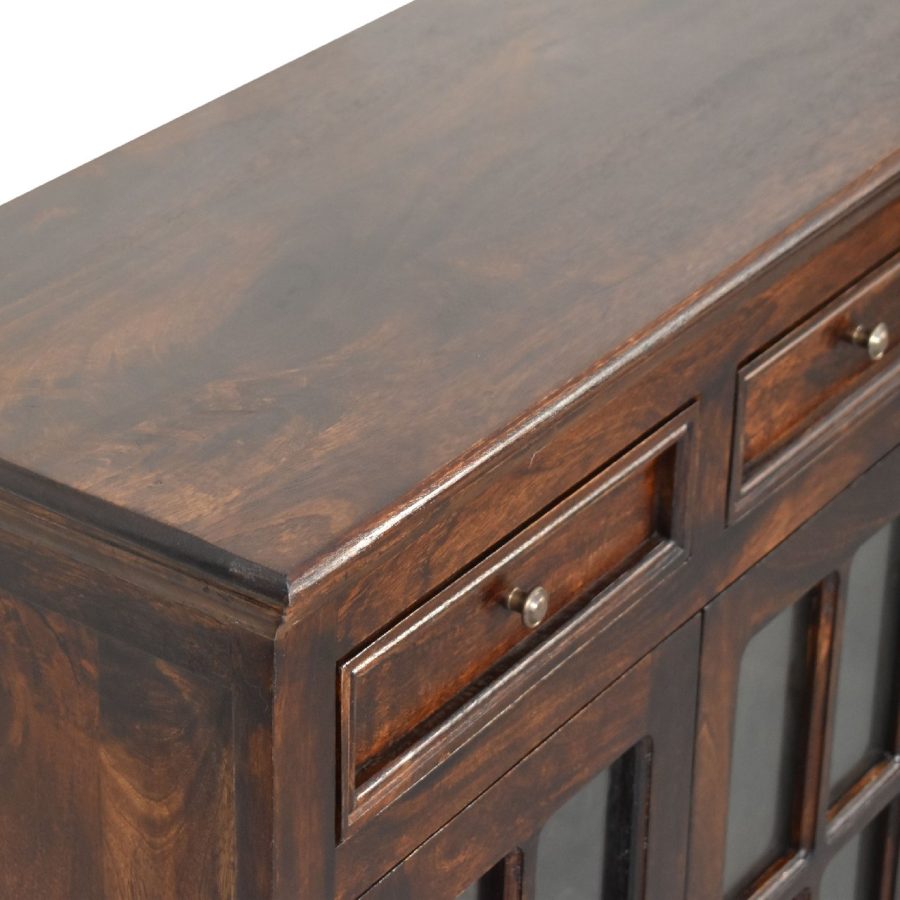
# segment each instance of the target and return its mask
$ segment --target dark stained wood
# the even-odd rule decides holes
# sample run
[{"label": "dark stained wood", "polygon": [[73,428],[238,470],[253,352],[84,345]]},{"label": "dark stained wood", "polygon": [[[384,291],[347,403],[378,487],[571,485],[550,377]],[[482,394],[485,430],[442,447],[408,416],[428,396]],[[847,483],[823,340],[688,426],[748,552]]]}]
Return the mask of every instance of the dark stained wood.
[{"label": "dark stained wood", "polygon": [[[235,898],[263,898],[274,896],[275,869],[272,848],[276,842],[274,785],[273,714],[271,699],[273,658],[267,651],[265,655],[266,669],[258,679],[239,679],[233,687],[233,709],[234,723],[233,738],[235,761]],[[244,671],[244,666],[236,658],[235,673]]]},{"label": "dark stained wood", "polygon": [[[99,717],[95,672],[91,670],[97,655],[96,634],[55,614],[43,615],[2,596],[0,600],[3,651],[0,655],[0,740],[0,865],[4,892],[11,896],[68,898],[73,882],[102,889],[104,878],[102,855],[96,852],[94,832],[77,828],[80,820],[100,821],[98,782],[100,763],[95,734]],[[56,763],[59,747],[64,745],[69,766],[61,769]],[[22,859],[33,859],[34,865],[22,866]]]},{"label": "dark stained wood", "polygon": [[671,629],[659,623],[680,620],[685,604],[675,602],[671,613],[664,603],[678,592],[653,595],[656,602],[640,606],[642,615],[637,615],[637,593],[620,595],[608,608],[602,604],[590,610],[516,666],[492,691],[484,692],[450,722],[439,743],[439,750],[423,775],[414,767],[411,779],[402,768],[392,784],[386,807],[374,818],[361,821],[337,848],[338,897],[353,897],[385,871],[393,861],[414,849],[424,838],[517,762],[528,749],[546,738],[550,733],[639,658]]},{"label": "dark stained wood", "polygon": [[421,897],[421,885],[427,884],[435,900],[451,899],[512,846],[524,844],[559,805],[592,777],[636,746],[651,746],[653,777],[648,806],[644,809],[645,853],[638,862],[646,888],[639,894],[653,900],[680,896],[684,879],[687,798],[690,790],[690,742],[692,733],[699,626],[696,620],[680,630],[530,753],[519,764],[366,893],[367,900]]},{"label": "dark stained wood", "polygon": [[[709,461],[699,487],[706,495],[702,542],[721,538],[721,478],[728,478],[736,369],[742,361],[776,339],[900,246],[899,180],[852,210],[822,234],[801,243],[792,254],[776,258],[758,277],[731,293],[731,303],[720,305],[618,377],[587,382],[568,399],[552,403],[533,423],[525,422],[491,451],[482,468],[455,467],[443,492],[421,496],[399,525],[315,571],[302,581],[297,598],[305,604],[338,603],[339,647],[347,654],[380,627],[402,615],[411,597],[425,594],[446,583],[485,548],[494,546],[539,512],[602,460],[612,456],[683,404],[700,399],[701,416],[709,420],[702,443],[702,458]],[[880,394],[877,384],[853,398],[848,421],[831,422],[831,432],[817,436],[816,467],[790,467],[791,488],[772,498],[772,491],[759,493],[743,538],[748,548],[747,565],[766,552],[895,445],[900,428],[898,393]],[[732,489],[736,493],[741,476],[732,474]]]},{"label": "dark stained wood", "polygon": [[[273,590],[283,573],[296,581],[323,552],[349,550],[414,507],[413,494],[442,485],[438,474],[585,372],[602,379],[720,301],[723,272],[736,284],[848,205],[847,185],[861,176],[868,191],[889,174],[876,168],[900,147],[900,125],[893,108],[900,19],[891,0],[871,0],[863,15],[851,0],[801,0],[786,17],[782,4],[683,0],[676,4],[498,2],[421,0],[6,206],[0,214],[0,328],[3,384],[0,458],[185,533],[224,552],[160,532],[166,550],[182,548]],[[108,526],[134,532],[140,525],[104,506]],[[33,481],[31,490],[50,503],[58,498],[51,484]]]},{"label": "dark stained wood", "polygon": [[[284,866],[281,883],[289,894],[304,877],[327,886],[329,875],[326,832],[334,829],[333,800],[323,786],[334,775],[328,742],[334,738],[333,706],[322,692],[337,651],[326,638],[331,625],[318,626],[300,619],[291,627],[301,651],[284,655],[283,665],[298,672],[280,707],[285,735],[278,758],[286,768],[278,784],[300,804],[312,798],[300,773],[309,765],[322,774],[310,816],[296,825],[292,806],[275,829],[272,757],[268,742],[273,725],[266,708],[273,681],[266,651],[280,619],[275,607],[254,596],[231,593],[216,582],[202,585],[146,556],[138,556],[89,528],[15,497],[3,498],[4,538],[0,544],[7,587],[31,603],[39,603],[93,629],[113,633],[170,663],[227,683],[235,676],[234,664],[240,659],[237,695],[259,706],[241,715],[242,771],[250,773],[234,801],[243,821],[234,845],[243,849],[237,868],[245,896],[267,895],[274,868],[271,834],[284,836],[277,846]],[[620,592],[615,601],[602,606],[553,648],[556,656],[538,654],[520,674],[514,693],[561,660],[572,660],[540,683],[545,709],[568,715],[577,709],[579,693],[624,670],[751,563],[856,474],[894,438],[893,426],[851,432],[830,469],[824,456],[809,476],[816,481],[784,492],[723,533],[721,519],[725,493],[734,381],[722,380],[713,367],[696,389],[703,398],[697,424],[697,443],[705,460],[720,460],[688,493],[699,518],[694,561],[653,591]],[[463,804],[491,782],[483,753],[488,752],[498,775],[543,737],[540,727],[527,730],[523,705],[510,707],[480,742],[474,742],[453,762],[457,776],[421,780],[393,820],[380,815],[361,841],[344,844],[342,884],[347,885],[349,853],[360,853],[354,864],[378,877],[407,846],[407,853],[455,811],[453,793],[466,783],[459,795]],[[900,483],[897,456],[865,477],[864,483],[884,486]],[[789,308],[782,307],[746,331],[750,341],[780,328]],[[306,680],[319,686],[305,709],[292,716]],[[235,654],[235,637],[245,631],[259,648]],[[316,734],[307,746],[317,747],[300,767],[293,751]],[[835,518],[865,514],[845,499]],[[840,479],[829,482],[829,471],[840,469]],[[311,855],[307,847],[319,840],[319,853]],[[503,748],[496,740],[508,724]],[[688,354],[683,343],[670,352]],[[658,395],[667,383],[660,373]],[[601,633],[603,640],[584,641]]]},{"label": "dark stained wood", "polygon": [[[832,728],[823,721],[826,715],[824,699],[834,687],[835,643],[841,636],[834,626],[835,573],[845,572],[849,558],[862,541],[900,513],[900,455],[895,451],[885,465],[877,466],[836,502],[812,519],[716,599],[704,611],[704,640],[701,667],[688,891],[688,897],[721,897],[729,790],[734,707],[741,657],[748,640],[769,621],[812,589],[817,599],[815,625],[808,641],[810,656],[807,665],[812,675],[804,752],[797,766],[795,782],[800,794],[793,813],[792,846],[755,884],[751,896],[788,900],[815,888],[827,863],[848,839],[857,834],[900,794],[900,763],[896,756],[879,763],[858,782],[833,812],[827,812],[827,746]],[[832,700],[827,715],[834,713]]]},{"label": "dark stained wood", "polygon": [[281,900],[334,896],[334,861],[336,769],[335,746],[336,723],[334,685],[334,609],[323,608],[304,621],[280,630],[276,639],[275,695],[272,746],[274,773],[272,792],[274,800],[274,898]]},{"label": "dark stained wood", "polygon": [[227,690],[218,685],[66,620],[62,615],[34,609],[3,596],[2,707],[0,846],[3,891],[7,896],[69,898],[76,892],[95,897],[170,896],[208,898],[232,896],[234,885],[234,762],[231,743],[231,702]]},{"label": "dark stained wood", "polygon": [[520,842],[521,846],[506,858],[502,900],[533,900],[536,892],[536,873],[538,834],[526,840]]},{"label": "dark stained wood", "polygon": [[[815,897],[826,863],[869,822],[885,822],[884,870],[896,873],[900,744],[831,806],[821,781],[828,771],[844,572],[854,546],[900,509],[900,383],[897,350],[877,365],[834,338],[851,314],[900,327],[900,123],[895,110],[900,14],[889,0],[798,0],[789,13],[775,3],[421,0],[0,209],[0,896],[30,898],[229,897],[241,900],[453,896],[481,876],[490,900],[534,900],[538,828],[570,794],[629,747],[642,748],[615,803],[649,809],[646,897],[720,900],[734,693],[741,650],[755,629],[810,589],[817,598],[806,663],[810,678],[792,843],[754,891],[755,898]],[[549,586],[553,616],[531,635],[496,600],[509,586]],[[621,832],[616,848],[640,848],[642,834]]]},{"label": "dark stained wood", "polygon": [[[890,335],[900,335],[900,260],[893,259],[852,290],[834,301],[817,315],[741,369],[739,375],[738,414],[742,429],[736,437],[735,453],[742,463],[739,468],[741,499],[760,488],[760,484],[784,477],[784,469],[804,464],[819,450],[817,438],[829,435],[900,388],[900,368],[896,339],[882,360],[872,361],[865,350],[847,341],[846,335],[857,324],[887,324]],[[851,400],[854,391],[869,401]]]},{"label": "dark stained wood", "polygon": [[[654,556],[658,563],[650,570],[656,579],[686,557],[687,541],[685,520],[694,511],[685,509],[692,457],[690,439],[694,417],[691,411],[676,418],[592,479],[465,575],[341,667],[345,813],[351,823],[359,818],[361,805],[370,811],[379,807],[370,794],[382,791],[391,771],[382,771],[412,743],[433,731],[476,692],[486,689],[519,657],[553,632],[585,602],[601,602],[605,590]],[[537,633],[528,632],[520,618],[501,603],[513,587],[531,588],[541,584],[550,594],[549,618]],[[403,755],[401,771],[408,777],[412,760],[408,751]],[[432,755],[443,756],[444,750],[433,740]]]},{"label": "dark stained wood", "polygon": [[707,373],[694,362],[687,368],[691,376],[673,380],[670,367],[688,363],[686,358],[667,356],[645,372],[639,389],[628,391],[629,399],[625,406],[601,392],[590,394],[571,409],[555,409],[541,428],[502,448],[488,466],[468,474],[444,496],[431,498],[402,529],[346,561],[333,579],[325,579],[306,588],[307,602],[333,602],[339,605],[339,644],[345,651],[356,647],[376,629],[405,611],[414,600],[456,576],[488,548],[497,546],[604,465],[698,399],[703,390],[699,378]]},{"label": "dark stained wood", "polygon": [[272,640],[278,621],[246,600],[219,594],[213,585],[190,584],[175,573],[168,577],[153,563],[98,543],[26,508],[0,503],[0,761],[0,894],[20,898],[119,897],[258,897],[271,895],[272,845]]},{"label": "dark stained wood", "polygon": [[[338,845],[336,858],[338,897],[354,897],[387,871],[392,862],[410,853],[451,814],[458,812],[521,757],[522,751],[547,737],[551,709],[561,719],[574,713],[591,696],[621,674],[742,573],[748,565],[746,519],[725,533],[736,540],[708,543],[696,538],[691,563],[676,570],[661,583],[637,593],[626,591],[587,611],[554,641],[537,649],[506,682],[500,703],[495,696],[478,697],[454,727],[466,741],[443,738],[444,759],[425,777],[414,780],[374,819],[361,823],[352,835]],[[888,503],[885,485],[900,485],[900,452],[876,465],[819,515],[829,520],[836,541],[842,520],[864,522],[874,497]],[[720,480],[718,495],[711,491],[721,516],[725,482]],[[697,479],[700,487],[708,487],[715,477]],[[779,505],[775,521],[780,528],[784,515]],[[702,433],[712,433],[714,424],[706,421]],[[722,684],[726,675],[716,674],[715,685]],[[697,500],[705,518],[711,511]]]},{"label": "dark stained wood", "polygon": [[877,366],[866,352],[845,339],[855,325],[885,323],[893,336],[900,328],[900,260],[894,258],[847,294],[839,298],[802,327],[749,364],[740,374],[746,407],[744,411],[743,458],[745,467],[755,467],[790,441],[809,423],[831,411],[845,395],[896,358],[897,346],[895,341]]},{"label": "dark stained wood", "polygon": [[824,626],[816,640],[817,664],[825,669],[816,672],[815,689],[825,693],[825,707],[822,713],[824,721],[820,721],[816,730],[811,736],[817,743],[808,756],[816,767],[813,777],[804,787],[803,797],[806,815],[805,846],[821,846],[827,839],[829,805],[831,792],[829,783],[835,712],[836,708],[839,667],[845,627],[846,597],[850,562],[836,566],[826,588],[827,608],[820,624]]},{"label": "dark stained wood", "polygon": [[809,674],[810,688],[807,708],[806,737],[805,746],[801,748],[804,760],[802,771],[802,782],[797,789],[793,813],[797,846],[802,848],[816,847],[823,836],[824,817],[821,799],[828,793],[825,785],[829,770],[827,749],[830,745],[833,729],[829,713],[833,714],[833,707],[828,704],[833,695],[837,653],[837,640],[838,595],[844,582],[845,570],[825,580],[818,586],[818,610],[808,642],[808,658],[805,666]]},{"label": "dark stained wood", "polygon": [[[99,784],[104,886],[106,896],[127,896],[138,885],[145,896],[173,894],[186,897],[227,897],[234,888],[234,763],[230,735],[232,729],[230,696],[219,686],[207,684],[153,658],[103,639],[96,662],[98,673],[100,780]],[[196,824],[186,830],[186,821]]]}]

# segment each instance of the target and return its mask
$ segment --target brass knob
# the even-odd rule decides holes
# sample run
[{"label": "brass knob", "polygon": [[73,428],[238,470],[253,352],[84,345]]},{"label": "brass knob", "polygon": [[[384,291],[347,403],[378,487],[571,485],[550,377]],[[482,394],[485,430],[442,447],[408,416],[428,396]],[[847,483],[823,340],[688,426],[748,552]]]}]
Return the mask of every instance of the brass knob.
[{"label": "brass knob", "polygon": [[504,601],[507,608],[520,613],[524,626],[529,629],[535,629],[544,621],[549,608],[549,594],[541,585],[527,592],[520,588],[513,588]]},{"label": "brass knob", "polygon": [[890,338],[889,330],[886,324],[882,322],[869,329],[862,325],[855,325],[848,334],[848,339],[854,344],[866,349],[871,360],[876,361],[883,358],[888,349]]}]

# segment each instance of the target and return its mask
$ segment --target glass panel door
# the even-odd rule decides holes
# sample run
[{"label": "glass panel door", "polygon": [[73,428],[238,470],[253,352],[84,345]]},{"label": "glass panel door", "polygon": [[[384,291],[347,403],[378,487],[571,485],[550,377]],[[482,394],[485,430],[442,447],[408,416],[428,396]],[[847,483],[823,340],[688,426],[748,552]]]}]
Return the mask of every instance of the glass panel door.
[{"label": "glass panel door", "polygon": [[610,777],[609,770],[603,770],[555,813],[540,833],[537,856],[537,876],[536,897],[540,900],[598,900],[602,896],[608,801]]},{"label": "glass panel door", "polygon": [[393,900],[397,897],[480,900],[683,900],[686,862],[700,634],[699,620],[695,617],[613,681],[486,790],[370,889],[366,900]]},{"label": "glass panel door", "polygon": [[743,653],[739,670],[732,755],[725,872],[725,893],[729,896],[761,874],[769,865],[788,854],[792,844],[791,821],[798,779],[797,774],[805,747],[805,710],[809,697],[811,672],[808,665],[808,636],[812,630],[813,598],[808,596],[779,613],[752,637]]},{"label": "glass panel door", "polygon": [[847,582],[840,652],[830,771],[831,803],[835,802],[876,763],[890,756],[894,731],[897,725],[897,700],[895,696],[895,677],[900,639],[900,522],[895,521],[882,529],[864,543],[854,555]]},{"label": "glass panel door", "polygon": [[896,513],[897,492],[886,491],[877,476],[864,478],[785,541],[705,608],[704,619],[688,893],[688,897],[782,900],[894,900],[900,818],[897,802],[900,768],[900,520],[889,520]]},{"label": "glass panel door", "polygon": [[626,900],[633,895],[636,871],[636,858],[645,838],[640,785],[646,785],[648,772],[639,768],[651,758],[648,742],[643,742],[615,763],[611,768],[603,770],[576,793],[551,817],[540,831],[537,844],[535,900]]},{"label": "glass panel door", "polygon": [[884,850],[883,843],[883,823],[879,821],[870,825],[861,833],[852,838],[829,862],[820,885],[819,900],[873,900],[878,897],[880,874],[880,864]]}]

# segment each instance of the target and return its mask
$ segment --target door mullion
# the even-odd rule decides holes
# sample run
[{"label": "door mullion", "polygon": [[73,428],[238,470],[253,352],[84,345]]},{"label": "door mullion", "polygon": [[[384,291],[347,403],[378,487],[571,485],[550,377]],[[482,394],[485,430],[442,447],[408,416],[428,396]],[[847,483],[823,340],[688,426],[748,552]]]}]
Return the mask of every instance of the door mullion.
[{"label": "door mullion", "polygon": [[879,891],[877,900],[893,900],[900,895],[900,883],[898,883],[898,856],[900,856],[900,801],[896,801],[886,814],[887,819],[885,823],[884,836],[884,844],[879,876]]},{"label": "door mullion", "polygon": [[505,888],[503,895],[503,900],[536,900],[536,890],[537,852],[539,832],[507,857]]},{"label": "door mullion", "polygon": [[825,847],[828,823],[828,809],[830,788],[828,784],[840,657],[845,615],[850,562],[846,560],[822,586],[818,633],[816,639],[816,655],[813,691],[815,707],[811,713],[810,744],[807,766],[807,781],[804,792],[807,809],[803,823],[805,840],[803,846],[812,849]]}]

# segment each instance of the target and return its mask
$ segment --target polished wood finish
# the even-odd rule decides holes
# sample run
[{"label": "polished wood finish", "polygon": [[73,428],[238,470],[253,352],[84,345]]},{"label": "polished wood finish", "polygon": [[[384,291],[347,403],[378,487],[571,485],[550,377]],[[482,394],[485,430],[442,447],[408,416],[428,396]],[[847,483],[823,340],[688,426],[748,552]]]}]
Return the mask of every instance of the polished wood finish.
[{"label": "polished wood finish", "polygon": [[[691,480],[693,411],[689,410],[670,422],[590,480],[451,585],[341,666],[342,746],[344,792],[348,824],[378,809],[378,798],[390,792],[392,778],[418,776],[427,771],[427,760],[446,756],[449,749],[441,736],[459,735],[453,719],[468,718],[466,706],[475,694],[490,688],[518,659],[529,653],[589,601],[602,602],[608,592],[638,582],[641,590],[687,558],[688,532],[686,501]],[[547,622],[534,635],[502,603],[513,587],[543,585],[551,596]],[[424,754],[425,766],[416,764]]]},{"label": "polished wood finish", "polygon": [[[149,895],[228,896],[234,891],[234,782],[229,776],[234,767],[230,698],[223,686],[100,634],[57,613],[24,605],[2,596],[2,678],[6,716],[2,776],[2,858],[4,893],[12,897],[69,897],[75,885],[89,894],[126,897],[136,883]],[[187,811],[207,821],[206,831],[182,829]],[[101,826],[99,831],[83,828],[83,817]],[[20,860],[30,858],[34,864],[24,868]]]},{"label": "polished wood finish", "polygon": [[[900,515],[900,451],[861,479],[855,488],[812,519],[708,606],[703,613],[704,638],[701,668],[688,897],[721,897],[732,744],[733,715],[741,655],[749,639],[775,616],[810,593],[815,610],[808,637],[808,682],[803,744],[796,764],[790,844],[742,897],[792,900],[806,890],[814,891],[825,867],[846,840],[859,832],[900,794],[900,749],[896,731],[887,757],[871,767],[831,809],[828,805],[829,750],[835,697],[837,649],[840,645],[843,600],[850,557],[860,543],[881,526]],[[885,849],[885,870],[896,860],[896,846]],[[900,712],[900,692],[895,692],[891,701]],[[900,660],[893,677],[900,681]]]},{"label": "polished wood finish", "polygon": [[[740,461],[739,505],[745,507],[755,491],[789,476],[790,470],[809,463],[819,449],[819,444],[838,428],[844,428],[895,391],[900,380],[900,354],[896,337],[900,336],[900,259],[894,258],[739,370],[738,418],[742,425],[736,436],[735,454]],[[882,359],[874,360],[847,339],[854,326],[865,323],[886,325],[893,341]]]},{"label": "polished wood finish", "polygon": [[[332,898],[453,895],[490,870],[483,892],[510,900],[537,890],[537,830],[569,795],[631,746],[649,749],[657,767],[632,766],[632,787],[651,809],[647,896],[720,900],[737,655],[756,629],[809,589],[816,592],[803,764],[797,767],[792,850],[754,896],[814,896],[825,864],[870,821],[884,822],[883,872],[897,871],[897,754],[830,806],[820,784],[827,769],[845,565],[857,543],[900,508],[900,358],[894,348],[877,364],[837,335],[853,319],[886,321],[900,339],[900,128],[894,108],[900,19],[888,1],[801,0],[793,5],[683,0],[673,3],[419,1],[0,209],[0,894],[21,897]],[[551,616],[533,633],[498,602],[512,586],[550,588]]]},{"label": "polished wood finish", "polygon": [[[435,900],[451,899],[495,860],[518,850],[527,860],[536,854],[536,841],[531,840],[552,812],[598,771],[612,764],[635,746],[651,772],[649,792],[638,805],[640,844],[643,850],[636,863],[635,894],[651,900],[661,900],[682,894],[685,871],[687,793],[690,789],[690,771],[683,761],[690,756],[700,623],[695,620],[678,631],[531,752],[501,780],[432,837],[364,895],[368,900],[418,898],[425,883]],[[520,900],[530,900],[534,895],[524,877],[507,892]]]},{"label": "polished wood finish", "polygon": [[272,681],[271,637],[277,624],[269,613],[252,614],[242,600],[172,578],[136,558],[85,539],[38,512],[5,503],[0,503],[0,569],[3,581],[0,668],[0,885],[5,896],[27,898],[161,896],[200,897],[267,896],[272,891],[272,724],[266,693]]},{"label": "polished wood finish", "polygon": [[719,304],[724,293],[833,218],[833,198],[861,177],[867,189],[885,177],[877,170],[900,146],[900,125],[893,109],[900,23],[891,0],[870,3],[851,54],[846,30],[860,15],[850,0],[800,0],[786,16],[782,4],[681,0],[677,5],[503,0],[486,8],[475,0],[421,0],[5,206],[0,217],[0,285],[4,397],[0,415],[0,457],[44,477],[28,487],[51,503],[61,483],[92,497],[91,509],[124,534],[141,537],[144,523],[124,510],[152,519],[154,544],[270,591],[301,588],[402,519],[497,447],[482,443],[531,420],[550,395],[570,397],[575,383],[601,382]]}]

